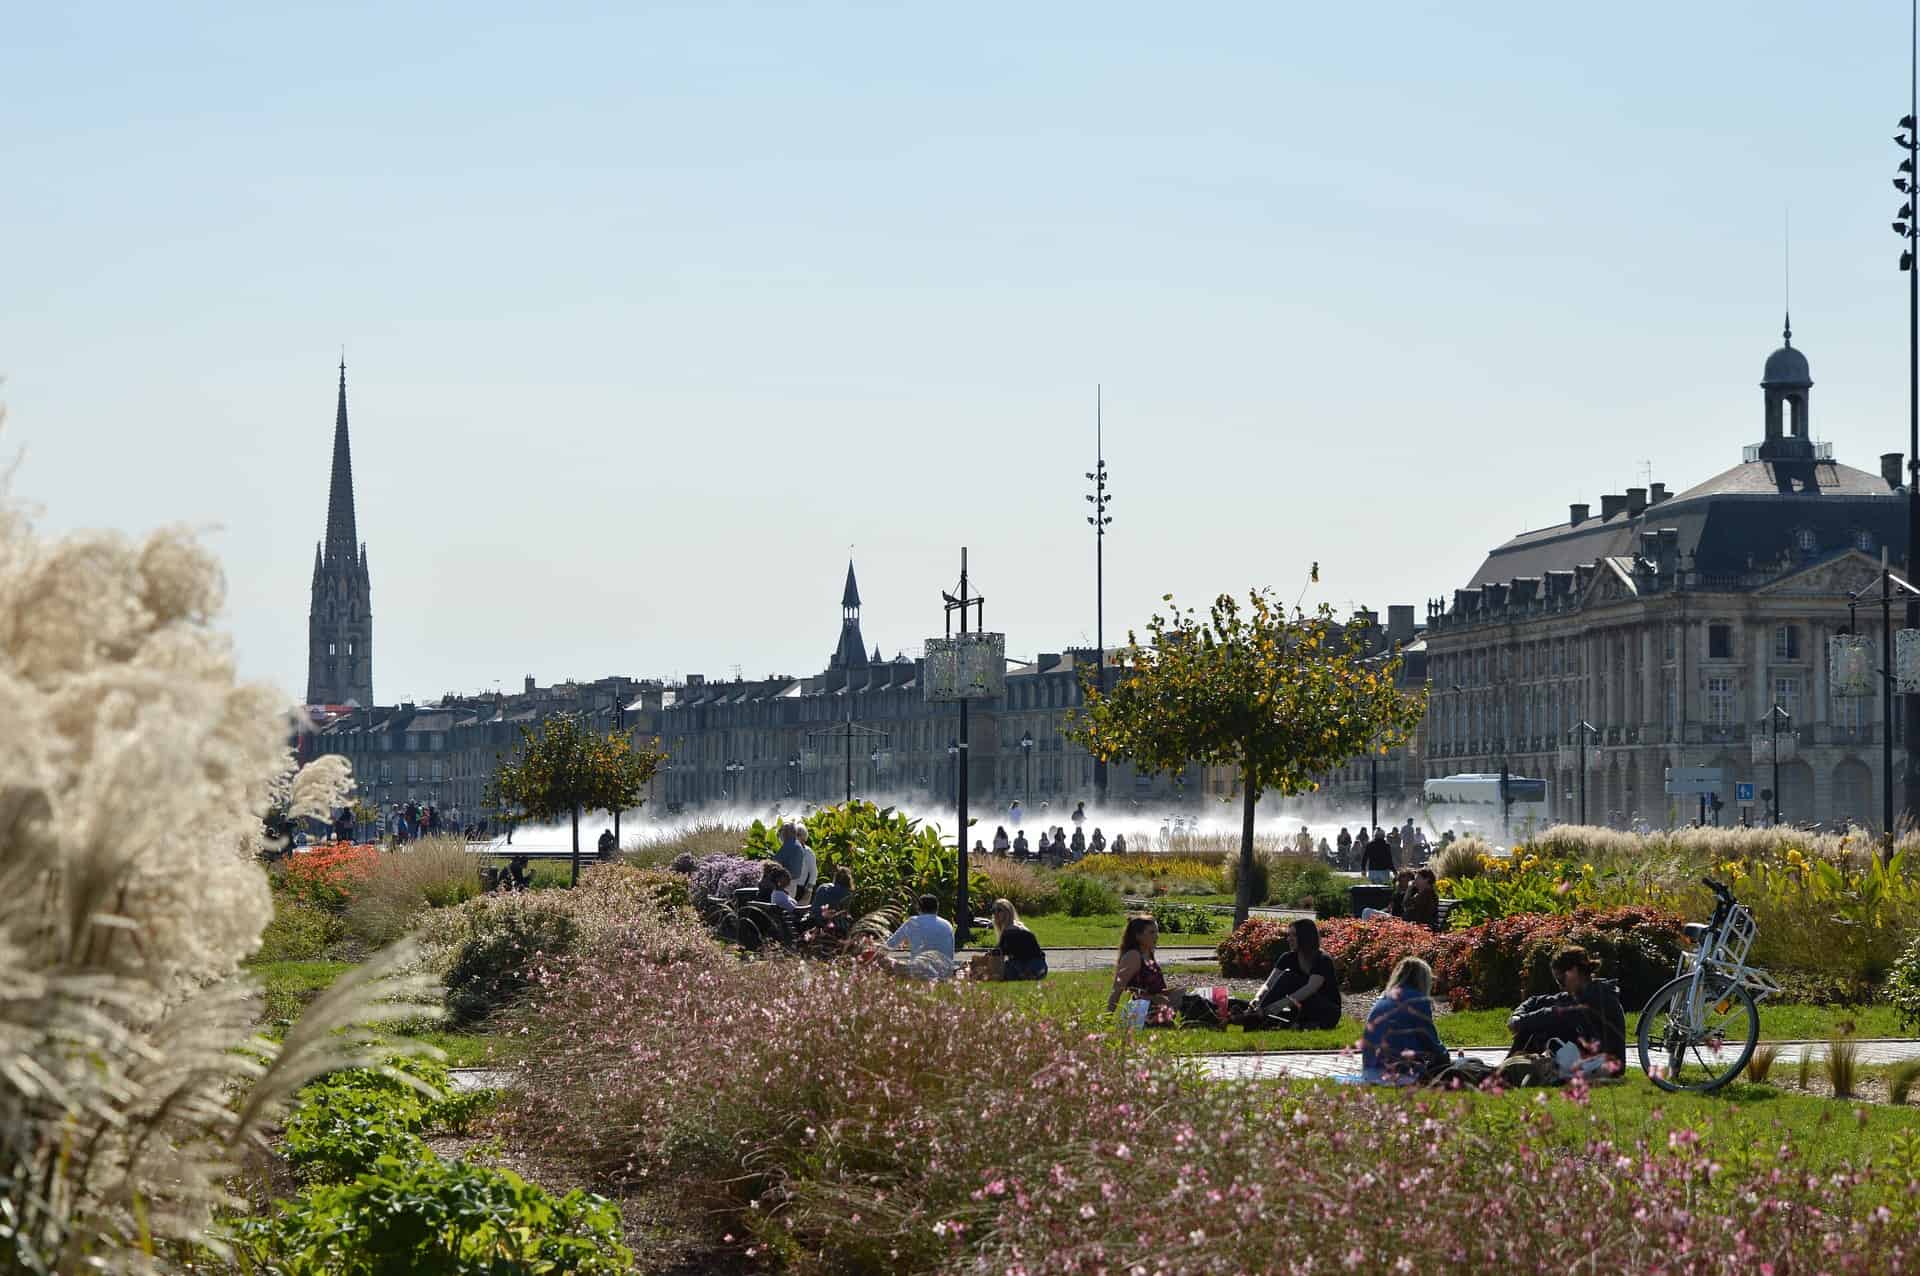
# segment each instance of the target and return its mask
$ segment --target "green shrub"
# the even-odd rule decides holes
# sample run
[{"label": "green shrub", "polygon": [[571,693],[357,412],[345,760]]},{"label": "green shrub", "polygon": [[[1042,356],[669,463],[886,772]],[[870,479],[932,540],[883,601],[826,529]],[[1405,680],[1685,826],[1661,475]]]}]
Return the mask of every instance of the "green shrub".
[{"label": "green shrub", "polygon": [[239,1220],[232,1239],[240,1270],[261,1276],[454,1276],[553,1276],[628,1272],[634,1255],[619,1242],[619,1213],[610,1202],[577,1189],[557,1198],[509,1171],[444,1161],[426,1152],[418,1158],[384,1155],[351,1183],[310,1187],[292,1199],[279,1202],[272,1217]]},{"label": "green shrub", "polygon": [[1117,913],[1123,908],[1122,898],[1114,888],[1100,878],[1076,874],[1066,874],[1060,880],[1058,890],[1060,903],[1070,915],[1076,917]]},{"label": "green shrub", "polygon": [[1215,915],[1208,909],[1202,906],[1155,900],[1149,908],[1159,930],[1163,934],[1207,935],[1213,933],[1217,926]]},{"label": "green shrub", "polygon": [[409,1155],[416,1133],[429,1128],[463,1129],[486,1099],[480,1093],[452,1093],[446,1067],[420,1056],[400,1059],[395,1068],[439,1091],[442,1097],[436,1100],[395,1078],[373,1070],[354,1069],[333,1073],[305,1087],[285,1124],[283,1153],[305,1180],[324,1183],[344,1182],[368,1169],[383,1155]]},{"label": "green shrub", "polygon": [[[829,880],[837,867],[848,867],[855,883],[851,910],[858,916],[888,907],[907,907],[923,893],[936,895],[942,915],[953,916],[958,876],[958,849],[943,842],[938,827],[924,824],[895,810],[859,800],[818,809],[804,820],[816,856],[820,880]],[[779,847],[778,829],[755,820],[738,851],[749,859],[771,858]]]},{"label": "green shrub", "polygon": [[448,1013],[456,1023],[464,1027],[480,1022],[526,989],[531,963],[543,956],[556,956],[571,950],[579,934],[579,925],[563,909],[515,899],[510,905],[473,913],[470,932],[460,946],[445,977]]},{"label": "green shrub", "polygon": [[[1253,857],[1252,868],[1249,878],[1252,889],[1249,898],[1254,905],[1265,904],[1271,896],[1271,860],[1268,854],[1257,851]],[[1238,856],[1234,855],[1227,859],[1224,885],[1226,892],[1238,898],[1241,864]]]},{"label": "green shrub", "polygon": [[337,915],[299,902],[287,893],[276,891],[274,897],[274,915],[262,935],[260,948],[252,960],[263,962],[320,960],[329,946],[341,939],[343,927]]},{"label": "green shrub", "polygon": [[1275,856],[1268,861],[1269,887],[1267,902],[1277,906],[1311,910],[1320,918],[1345,917],[1350,911],[1349,882],[1335,874],[1331,868],[1318,859],[1299,856]]},{"label": "green shrub", "polygon": [[1917,935],[1894,962],[1885,987],[1886,998],[1899,1012],[1903,1024],[1909,1031],[1920,1032],[1920,935]]}]

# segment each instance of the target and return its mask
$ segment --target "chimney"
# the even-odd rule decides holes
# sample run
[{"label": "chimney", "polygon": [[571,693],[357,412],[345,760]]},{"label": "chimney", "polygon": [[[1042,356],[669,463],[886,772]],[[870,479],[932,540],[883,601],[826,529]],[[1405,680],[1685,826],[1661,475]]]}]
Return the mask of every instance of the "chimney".
[{"label": "chimney", "polygon": [[1880,455],[1880,473],[1890,488],[1899,488],[1902,484],[1902,466],[1903,454],[1897,451]]},{"label": "chimney", "polygon": [[1602,496],[1601,517],[1604,521],[1611,518],[1626,508],[1628,498],[1623,494],[1606,494]]},{"label": "chimney", "polygon": [[1415,626],[1414,607],[1410,605],[1389,605],[1388,610],[1387,637],[1389,642],[1408,643],[1413,639]]},{"label": "chimney", "polygon": [[1627,513],[1632,516],[1638,515],[1648,506],[1647,489],[1643,488],[1626,488]]},{"label": "chimney", "polygon": [[1575,503],[1569,505],[1570,517],[1569,522],[1571,526],[1577,526],[1587,520],[1589,516],[1590,506],[1585,503]]},{"label": "chimney", "polygon": [[1656,482],[1651,485],[1649,504],[1657,505],[1670,498],[1671,494],[1667,491],[1664,482]]}]

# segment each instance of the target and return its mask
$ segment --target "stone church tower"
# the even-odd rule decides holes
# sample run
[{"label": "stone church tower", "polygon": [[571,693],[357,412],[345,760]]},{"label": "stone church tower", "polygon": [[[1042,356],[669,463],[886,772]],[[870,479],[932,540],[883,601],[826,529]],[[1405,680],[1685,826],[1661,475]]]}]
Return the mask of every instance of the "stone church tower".
[{"label": "stone church tower", "polygon": [[343,359],[341,364],[325,540],[315,548],[309,619],[309,673],[305,703],[372,705],[370,582],[365,545],[357,539]]}]

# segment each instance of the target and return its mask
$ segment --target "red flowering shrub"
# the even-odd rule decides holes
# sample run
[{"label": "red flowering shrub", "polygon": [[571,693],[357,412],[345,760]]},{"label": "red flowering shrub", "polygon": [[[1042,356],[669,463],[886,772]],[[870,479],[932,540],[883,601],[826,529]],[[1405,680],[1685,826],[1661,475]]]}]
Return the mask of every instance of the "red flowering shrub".
[{"label": "red flowering shrub", "polygon": [[330,843],[290,857],[285,870],[285,880],[290,893],[301,903],[333,912],[343,911],[356,885],[372,876],[378,866],[379,848],[369,844]]},{"label": "red flowering shrub", "polygon": [[[1681,947],[1681,917],[1655,909],[1635,906],[1602,910],[1581,909],[1569,914],[1523,914],[1440,934],[1396,919],[1336,919],[1319,922],[1323,948],[1341,970],[1343,988],[1357,992],[1382,987],[1394,966],[1405,957],[1424,958],[1434,969],[1437,992],[1479,1006],[1512,1006],[1528,995],[1554,990],[1549,964],[1554,951],[1578,943],[1599,958],[1603,976],[1621,980],[1621,996],[1628,1006],[1641,1004],[1672,975]],[[1285,950],[1285,923],[1252,918],[1220,943],[1217,950],[1225,976],[1263,978]]]}]

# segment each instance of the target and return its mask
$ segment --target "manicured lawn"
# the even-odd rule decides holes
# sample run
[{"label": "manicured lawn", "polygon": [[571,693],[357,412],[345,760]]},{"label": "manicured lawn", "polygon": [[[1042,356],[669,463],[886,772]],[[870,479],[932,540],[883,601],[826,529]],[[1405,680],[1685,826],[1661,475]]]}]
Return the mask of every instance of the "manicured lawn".
[{"label": "manicured lawn", "polygon": [[[1075,947],[1110,948],[1117,951],[1129,913],[1119,912],[1075,917],[1065,914],[1023,915],[1021,919],[1034,933],[1044,949]],[[1160,942],[1167,947],[1215,947],[1229,930],[1224,918],[1218,929],[1209,935],[1163,934]],[[976,932],[975,943],[991,941]]]},{"label": "manicured lawn", "polygon": [[[278,1038],[288,1023],[294,1019],[332,983],[354,967],[349,963],[325,961],[281,961],[250,964],[246,969],[263,985],[265,996],[261,1028],[266,1035]],[[399,1034],[433,1045],[446,1053],[449,1067],[475,1066],[487,1060],[495,1040],[489,1035],[451,1032],[433,1028],[402,1027]]]},{"label": "manicured lawn", "polygon": [[[1142,1044],[1156,1053],[1191,1054],[1342,1049],[1357,1044],[1362,1025],[1349,1016],[1332,1030],[1247,1032],[1240,1028],[1156,1030],[1138,1034]],[[1040,983],[1013,983],[976,986],[982,993],[1054,1019],[1121,1035],[1115,1018],[1104,1013],[1112,976],[1102,970],[1056,973]],[[1788,1004],[1762,1007],[1761,1024],[1763,1040],[1824,1040],[1846,1022],[1852,1022],[1859,1037],[1905,1037],[1891,1007],[1843,1008]],[[1436,1022],[1443,1039],[1450,1047],[1499,1047],[1511,1040],[1506,1024],[1509,1008],[1443,1014]],[[1197,987],[1221,981],[1215,966],[1197,963],[1176,963],[1167,967],[1168,980],[1176,986]],[[1639,1017],[1636,1011],[1627,1015],[1630,1047]]]}]

